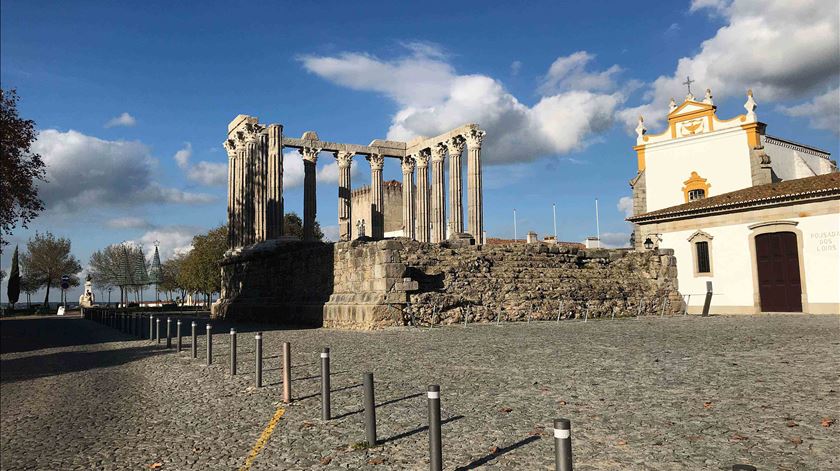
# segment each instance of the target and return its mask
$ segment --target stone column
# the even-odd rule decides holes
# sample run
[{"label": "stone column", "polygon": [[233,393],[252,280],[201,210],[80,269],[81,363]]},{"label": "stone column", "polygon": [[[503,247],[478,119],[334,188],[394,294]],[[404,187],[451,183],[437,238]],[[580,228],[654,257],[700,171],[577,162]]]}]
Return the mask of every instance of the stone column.
[{"label": "stone column", "polygon": [[454,233],[460,233],[464,232],[463,217],[461,158],[462,153],[465,143],[464,138],[460,136],[456,136],[447,141],[447,147],[449,151],[450,167],[449,190],[450,230]]},{"label": "stone column", "polygon": [[412,240],[416,239],[415,230],[415,191],[413,178],[415,163],[412,156],[404,156],[401,167],[403,176],[402,188],[403,218],[403,236]]},{"label": "stone column", "polygon": [[335,153],[339,170],[338,191],[338,211],[339,233],[339,240],[344,241],[348,241],[352,239],[351,187],[351,168],[354,152],[347,152],[341,151]]},{"label": "stone column", "polygon": [[267,134],[261,131],[257,137],[257,144],[255,164],[254,192],[255,206],[255,242],[260,243],[266,239],[266,210],[267,190],[266,186],[267,142]]},{"label": "stone column", "polygon": [[423,150],[413,156],[417,167],[417,225],[416,232],[417,240],[421,242],[430,242],[430,207],[429,196],[428,173],[428,164],[430,156],[428,150]]},{"label": "stone column", "polygon": [[246,135],[246,146],[245,161],[246,173],[244,182],[246,187],[244,200],[246,209],[245,214],[245,245],[250,245],[255,243],[256,228],[256,204],[255,191],[256,169],[256,162],[258,158],[258,136],[249,125],[249,131]]},{"label": "stone column", "polygon": [[445,200],[444,165],[445,160],[446,148],[443,142],[435,145],[431,148],[432,164],[432,213],[431,236],[431,242],[435,243],[439,243],[445,240],[447,236],[447,232]]},{"label": "stone column", "polygon": [[303,239],[309,241],[315,240],[314,226],[316,218],[316,170],[317,156],[320,150],[316,148],[305,147],[298,150],[302,155],[304,166],[304,208],[303,231]]},{"label": "stone column", "polygon": [[227,221],[228,231],[227,240],[228,248],[232,250],[235,246],[235,189],[236,157],[236,150],[235,141],[227,138],[223,144],[228,156],[228,174],[227,197]]},{"label": "stone column", "polygon": [[282,136],[283,126],[272,123],[268,128],[266,186],[267,184],[266,213],[266,239],[276,239],[282,236],[284,215],[283,210],[283,167]]},{"label": "stone column", "polygon": [[371,237],[375,239],[380,239],[384,238],[384,209],[383,178],[384,156],[380,154],[371,154],[366,158],[370,162],[371,176]]},{"label": "stone column", "polygon": [[236,215],[237,237],[237,247],[243,247],[245,244],[245,236],[246,232],[244,224],[245,222],[245,186],[246,146],[243,133],[239,132],[237,135],[237,178]]},{"label": "stone column", "polygon": [[485,132],[482,130],[473,129],[466,137],[466,141],[468,148],[468,232],[474,237],[477,244],[483,244],[483,204],[482,171],[481,166],[480,151]]}]

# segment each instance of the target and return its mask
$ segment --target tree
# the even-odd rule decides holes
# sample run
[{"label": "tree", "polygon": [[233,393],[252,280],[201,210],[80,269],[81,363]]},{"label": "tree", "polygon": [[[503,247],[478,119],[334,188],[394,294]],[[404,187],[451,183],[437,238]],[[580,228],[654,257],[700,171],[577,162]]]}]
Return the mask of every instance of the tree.
[{"label": "tree", "polygon": [[94,285],[100,289],[116,286],[120,288],[120,303],[128,303],[128,292],[137,292],[149,282],[146,268],[145,257],[140,246],[127,243],[111,245],[102,250],[96,251],[90,257],[90,274]]},{"label": "tree", "polygon": [[[284,235],[289,235],[297,237],[302,240],[303,238],[303,224],[302,219],[294,212],[286,213],[284,217]],[[319,223],[315,220],[314,231],[315,240],[322,241],[324,236]]]},{"label": "tree", "polygon": [[193,249],[185,258],[178,275],[178,283],[184,287],[190,292],[204,294],[208,302],[212,294],[221,291],[221,273],[218,263],[223,258],[227,245],[227,226],[221,226],[202,235],[198,235],[193,238]]},{"label": "tree", "polygon": [[26,294],[27,300],[27,307],[31,309],[31,295],[37,292],[40,287],[39,282],[34,278],[28,275],[24,266],[23,272],[24,274],[21,279],[21,285],[20,283],[21,290]]},{"label": "tree", "polygon": [[187,255],[182,254],[178,254],[162,263],[161,266],[161,281],[159,285],[159,289],[167,293],[170,300],[173,299],[172,293],[178,290],[180,298],[184,298],[186,292],[186,288],[178,282],[180,272]]},{"label": "tree", "polygon": [[46,287],[46,291],[44,303],[45,307],[49,307],[49,300],[50,288],[60,286],[61,276],[67,274],[70,278],[70,286],[78,286],[79,282],[77,274],[81,271],[81,267],[77,259],[71,253],[71,242],[65,238],[56,238],[51,232],[41,233],[37,234],[27,242],[27,252],[22,257],[28,273],[38,283],[38,287]]},{"label": "tree", "polygon": [[40,155],[30,153],[31,145],[36,138],[35,121],[20,119],[17,109],[18,97],[15,90],[5,91],[0,88],[0,249],[6,243],[3,236],[11,233],[13,228],[18,224],[23,228],[44,209],[43,203],[38,197],[37,180],[45,181],[45,165]]},{"label": "tree", "polygon": [[20,284],[21,279],[20,275],[19,260],[18,247],[16,246],[12,256],[12,261],[7,288],[8,301],[11,305],[13,310],[19,299],[21,285]]}]

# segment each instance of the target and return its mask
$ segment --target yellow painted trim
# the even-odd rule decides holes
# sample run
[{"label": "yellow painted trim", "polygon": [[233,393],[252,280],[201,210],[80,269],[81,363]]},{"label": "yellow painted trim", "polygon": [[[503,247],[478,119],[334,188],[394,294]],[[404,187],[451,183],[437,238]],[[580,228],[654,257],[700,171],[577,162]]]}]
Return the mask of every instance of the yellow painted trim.
[{"label": "yellow painted trim", "polygon": [[273,417],[268,424],[259,437],[255,445],[249,454],[240,470],[241,471],[249,471],[254,461],[267,443],[277,424],[281,419],[285,412],[284,408],[280,407],[276,411]]},{"label": "yellow painted trim", "polygon": [[689,179],[683,182],[684,184],[682,190],[684,194],[685,202],[689,202],[689,192],[693,190],[700,189],[704,191],[706,197],[710,197],[708,189],[712,186],[708,183],[707,184],[707,179],[700,177],[696,171],[692,171]]},{"label": "yellow painted trim", "polygon": [[751,149],[758,147],[760,144],[760,127],[761,123],[755,122],[756,123],[744,124],[740,127],[746,131],[749,147]]},{"label": "yellow painted trim", "polygon": [[637,152],[637,157],[638,169],[640,172],[645,170],[646,166],[645,157],[645,145],[643,144],[632,148]]}]

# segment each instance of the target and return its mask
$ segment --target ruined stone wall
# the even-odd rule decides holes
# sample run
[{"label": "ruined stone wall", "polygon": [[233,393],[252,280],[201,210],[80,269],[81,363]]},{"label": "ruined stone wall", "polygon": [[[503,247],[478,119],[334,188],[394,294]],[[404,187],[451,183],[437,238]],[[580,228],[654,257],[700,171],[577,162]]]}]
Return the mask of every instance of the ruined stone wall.
[{"label": "ruined stone wall", "polygon": [[[555,319],[561,306],[563,317],[580,317],[629,316],[636,315],[642,299],[644,314],[660,314],[666,298],[664,314],[681,313],[682,299],[677,290],[676,263],[671,253],[636,252],[625,250],[585,250],[548,244],[512,244],[492,246],[452,246],[421,243],[402,239],[374,242],[356,241],[336,244],[334,292],[325,308],[324,326],[336,327],[374,328],[392,325],[406,325],[413,316],[418,324],[462,322],[466,314],[471,322],[510,321],[532,319]],[[406,294],[402,289],[405,276],[417,282],[419,290]]]},{"label": "ruined stone wall", "polygon": [[222,299],[213,306],[212,314],[214,318],[267,321],[294,324],[321,325],[323,307],[333,290],[333,264],[334,252],[332,243],[292,241],[288,242],[269,241],[227,257],[221,262],[222,280]]},{"label": "ruined stone wall", "polygon": [[[402,187],[399,181],[392,180],[383,182],[384,220],[384,232],[401,231],[403,227],[402,214]],[[359,219],[365,219],[365,231],[367,236],[371,235],[372,228],[371,221],[371,191],[370,186],[364,186],[351,191],[352,237],[354,239],[359,237],[357,223]]]}]

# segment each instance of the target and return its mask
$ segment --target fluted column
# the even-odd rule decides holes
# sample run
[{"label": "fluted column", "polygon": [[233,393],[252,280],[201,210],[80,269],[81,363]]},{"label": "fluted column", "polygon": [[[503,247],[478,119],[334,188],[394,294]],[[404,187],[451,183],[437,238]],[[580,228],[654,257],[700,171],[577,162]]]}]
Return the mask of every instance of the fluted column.
[{"label": "fluted column", "polygon": [[339,240],[344,241],[348,241],[352,239],[351,187],[351,168],[354,152],[337,152],[336,157],[339,171],[338,192],[338,211],[339,233]]},{"label": "fluted column", "polygon": [[246,230],[245,245],[250,245],[255,242],[256,228],[256,200],[255,195],[256,171],[258,156],[258,136],[249,125],[249,131],[246,135],[246,142],[245,165],[246,169],[245,182],[245,226]]},{"label": "fluted column", "polygon": [[266,239],[276,239],[282,236],[284,215],[283,210],[283,167],[282,136],[283,126],[275,124],[268,126],[266,187],[267,185],[266,210]]},{"label": "fluted column", "polygon": [[464,232],[463,217],[463,196],[462,185],[461,156],[465,143],[464,138],[460,136],[456,136],[447,141],[447,146],[449,153],[450,164],[449,169],[449,193],[450,229],[453,233],[460,233]]},{"label": "fluted column", "polygon": [[439,143],[431,148],[432,162],[432,213],[431,236],[431,242],[436,243],[444,241],[447,235],[446,226],[446,219],[444,171],[444,167],[446,148],[443,143]]},{"label": "fluted column", "polygon": [[316,218],[316,170],[317,156],[320,149],[305,147],[298,150],[302,155],[304,166],[304,209],[303,232],[303,239],[309,241],[315,240],[314,226]]},{"label": "fluted column", "polygon": [[260,243],[266,239],[266,212],[267,190],[266,186],[267,158],[267,134],[261,131],[258,135],[255,165],[254,192],[255,206],[255,242]]},{"label": "fluted column", "polygon": [[228,156],[228,174],[227,197],[227,218],[228,231],[227,240],[228,248],[232,250],[236,247],[235,240],[236,235],[235,220],[235,205],[236,201],[235,197],[236,179],[236,150],[235,141],[231,139],[227,139],[223,144]]},{"label": "fluted column", "polygon": [[430,242],[430,207],[429,196],[428,173],[428,166],[430,155],[428,150],[421,150],[414,158],[417,170],[417,221],[416,236],[418,241],[423,242]]},{"label": "fluted column", "polygon": [[236,241],[237,247],[243,247],[245,244],[245,238],[246,230],[244,225],[245,221],[245,188],[246,146],[243,133],[239,132],[237,135],[237,166],[236,213],[235,217],[237,230]]},{"label": "fluted column", "polygon": [[468,193],[469,197],[468,206],[468,231],[474,237],[477,244],[483,244],[483,200],[482,173],[480,151],[485,132],[482,130],[473,130],[466,136],[466,141],[468,148]]},{"label": "fluted column", "polygon": [[403,158],[401,169],[403,174],[402,191],[403,215],[403,236],[413,240],[416,239],[415,230],[415,191],[413,177],[415,167],[415,163],[412,156],[408,155]]},{"label": "fluted column", "polygon": [[371,176],[371,237],[375,239],[380,239],[384,238],[384,209],[383,178],[384,156],[379,154],[371,154],[366,158],[370,162]]}]

